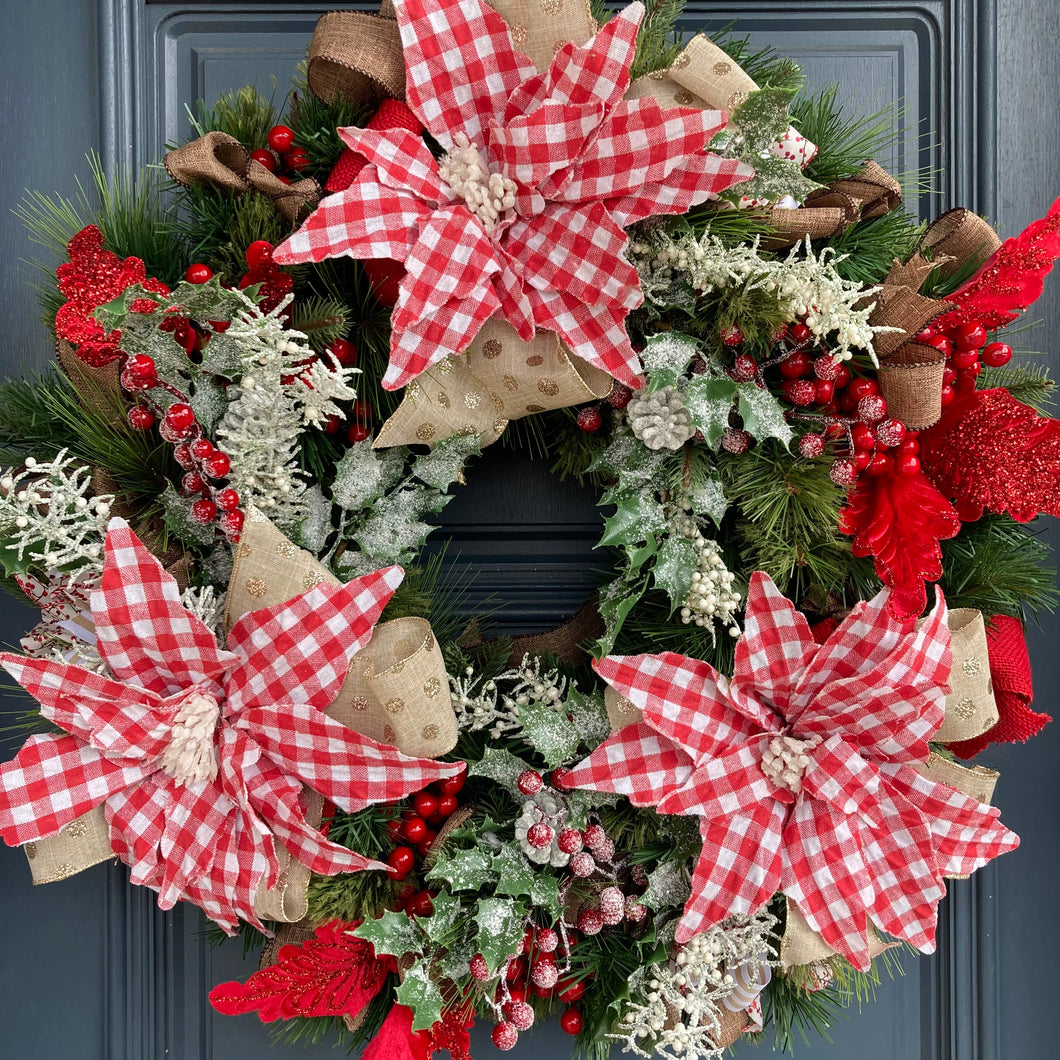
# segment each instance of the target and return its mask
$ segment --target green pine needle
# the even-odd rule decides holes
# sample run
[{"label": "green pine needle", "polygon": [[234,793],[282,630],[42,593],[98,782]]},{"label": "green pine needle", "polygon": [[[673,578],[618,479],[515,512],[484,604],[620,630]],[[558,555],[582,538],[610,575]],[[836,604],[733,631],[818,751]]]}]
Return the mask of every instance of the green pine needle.
[{"label": "green pine needle", "polygon": [[294,90],[289,118],[297,142],[305,151],[311,163],[303,173],[323,184],[346,146],[337,135],[337,129],[353,126],[363,127],[372,114],[372,109],[341,97],[330,104],[310,92],[306,78],[305,64],[301,64],[293,82]]},{"label": "green pine needle", "polygon": [[[212,131],[220,131],[235,138],[249,150],[266,149],[268,132],[277,122],[277,111],[272,99],[266,99],[255,86],[248,85],[219,97],[212,106],[207,106],[204,101],[197,101],[193,108],[189,108],[189,116],[196,138]],[[275,95],[276,86],[275,79],[273,86]]]},{"label": "green pine needle", "polygon": [[905,260],[912,254],[923,231],[922,227],[899,208],[880,217],[858,222],[825,242],[837,251],[836,270],[845,279],[868,285],[880,283],[887,275],[896,259]]},{"label": "green pine needle", "polygon": [[[979,379],[978,388],[984,389],[1001,387],[1007,389],[1013,398],[1032,407],[1041,414],[1048,415],[1048,410],[1055,405],[1055,383],[1049,378],[1048,369],[1045,365],[1030,365],[1011,363],[1003,367],[994,369],[988,368],[983,371]],[[1024,351],[1020,351],[1021,355],[1025,355]]]},{"label": "green pine needle", "polygon": [[646,14],[641,24],[636,43],[636,52],[631,68],[631,76],[633,80],[650,73],[668,68],[677,57],[683,45],[682,37],[677,23],[684,9],[684,0],[648,0]]},{"label": "green pine needle", "polygon": [[333,340],[347,338],[350,331],[348,315],[349,311],[344,301],[331,296],[309,295],[296,304],[293,326],[296,330],[305,333],[311,346],[318,352],[323,351]]}]

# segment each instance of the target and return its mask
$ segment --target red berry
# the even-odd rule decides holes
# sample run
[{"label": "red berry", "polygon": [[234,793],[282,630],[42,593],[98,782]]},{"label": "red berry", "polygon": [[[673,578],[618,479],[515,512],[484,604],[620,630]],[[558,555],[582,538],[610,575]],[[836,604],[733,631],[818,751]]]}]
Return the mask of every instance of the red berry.
[{"label": "red berry", "polygon": [[458,799],[455,795],[443,794],[438,795],[438,803],[437,814],[443,819],[450,817],[457,809],[459,805]]},{"label": "red berry", "polygon": [[734,323],[720,330],[719,335],[722,343],[728,346],[736,346],[742,344],[745,338],[744,334],[739,326]]},{"label": "red berry", "polygon": [[534,940],[535,947],[539,952],[547,954],[553,953],[557,950],[559,943],[559,936],[552,928],[542,928],[535,933]]},{"label": "red berry", "polygon": [[814,382],[814,402],[817,404],[826,404],[832,400],[834,395],[835,385],[833,381],[819,379]]},{"label": "red berry", "polygon": [[247,247],[245,257],[247,265],[250,270],[263,270],[272,264],[274,246],[266,240],[256,240]]},{"label": "red berry", "polygon": [[350,443],[357,443],[365,440],[371,436],[371,429],[367,425],[360,423],[354,423],[348,428],[347,437]]},{"label": "red berry", "polygon": [[305,169],[312,163],[302,147],[289,151],[285,156],[285,161],[288,167],[296,172],[300,172]]},{"label": "red berry", "polygon": [[825,354],[816,358],[813,363],[814,374],[820,379],[835,382],[839,376],[843,365],[830,354]]},{"label": "red berry", "polygon": [[854,455],[855,466],[859,472],[865,470],[871,458],[871,452],[863,450],[858,450]]},{"label": "red berry", "polygon": [[401,826],[401,831],[407,841],[413,844],[417,844],[423,840],[427,834],[428,828],[426,823],[422,818],[417,816],[403,822]]},{"label": "red berry", "polygon": [[428,889],[417,893],[413,899],[408,903],[407,909],[413,915],[423,917],[427,917],[433,915],[433,895]]},{"label": "red berry", "polygon": [[974,390],[976,386],[976,378],[977,374],[969,370],[960,371],[953,385],[953,390],[959,394],[967,394]]},{"label": "red berry", "polygon": [[551,954],[543,954],[534,961],[531,969],[530,978],[534,986],[550,990],[554,988],[559,978],[559,974]]},{"label": "red berry", "polygon": [[738,455],[747,451],[750,446],[752,438],[748,431],[737,428],[726,428],[722,434],[721,447],[727,452]]},{"label": "red berry", "polygon": [[207,265],[200,263],[194,263],[188,267],[185,273],[185,280],[190,283],[198,285],[207,283],[213,276],[212,270]]},{"label": "red berry", "polygon": [[648,910],[646,906],[631,895],[626,897],[625,904],[625,917],[632,923],[639,923],[645,919],[648,914]]},{"label": "red berry", "polygon": [[164,422],[172,431],[181,432],[189,432],[196,422],[195,413],[191,406],[183,402],[176,402],[168,408],[164,415]]},{"label": "red berry", "polygon": [[599,896],[599,912],[605,925],[614,925],[621,922],[625,914],[625,896],[617,886],[611,886],[603,889]]},{"label": "red berry", "polygon": [[231,488],[225,488],[217,492],[214,497],[215,504],[223,511],[231,511],[239,507],[240,499],[238,492]]},{"label": "red berry", "polygon": [[356,346],[351,342],[341,338],[333,340],[328,346],[327,350],[340,364],[347,367],[356,364],[358,353]]},{"label": "red berry", "polygon": [[926,345],[930,344],[930,340],[935,337],[936,333],[931,327],[926,327],[915,335],[913,341],[917,343]]},{"label": "red berry", "polygon": [[872,477],[881,477],[887,474],[892,470],[893,464],[892,458],[886,453],[882,452],[877,452],[869,461],[865,469],[866,473]]},{"label": "red berry", "polygon": [[798,407],[808,406],[814,402],[816,392],[814,383],[805,379],[788,379],[783,386],[783,390],[789,402]]},{"label": "red berry", "polygon": [[572,828],[566,828],[561,831],[558,837],[557,844],[561,852],[568,854],[575,854],[582,849],[583,843],[582,835],[579,829]]},{"label": "red berry", "polygon": [[949,339],[943,335],[934,334],[923,344],[933,348],[943,353],[948,357],[952,354],[953,350],[952,345]]},{"label": "red berry", "polygon": [[560,1025],[563,1031],[569,1035],[575,1036],[581,1033],[584,1023],[583,1017],[580,1011],[576,1008],[571,1007],[564,1011],[560,1018]]},{"label": "red berry", "polygon": [[200,499],[193,504],[191,508],[191,515],[194,521],[203,525],[207,525],[215,521],[217,514],[217,509],[215,504],[211,500],[205,499]]},{"label": "red berry", "polygon": [[417,815],[423,818],[429,817],[437,811],[437,798],[428,792],[420,792],[413,797],[412,805]]},{"label": "red berry", "polygon": [[978,365],[979,361],[979,354],[977,349],[960,348],[954,353],[950,360],[951,365],[959,370],[971,368],[974,365]]},{"label": "red berry", "polygon": [[505,1021],[501,1021],[493,1029],[491,1038],[496,1048],[501,1051],[510,1051],[518,1042],[518,1031],[512,1023]]},{"label": "red berry", "polygon": [[812,337],[812,331],[808,326],[800,322],[790,326],[788,330],[788,336],[796,345],[801,346],[808,342]]},{"label": "red berry", "polygon": [[422,856],[426,857],[430,852],[437,835],[435,830],[428,828],[426,835],[417,845],[417,849]]},{"label": "red berry", "polygon": [[847,388],[848,394],[854,401],[859,401],[865,397],[878,393],[878,386],[875,380],[864,378],[853,379]]},{"label": "red berry", "polygon": [[851,374],[849,369],[846,365],[841,363],[839,367],[839,372],[834,381],[837,390],[845,389],[849,384],[851,380]]},{"label": "red berry", "polygon": [[787,324],[780,324],[770,336],[771,344],[776,345],[782,342],[788,337],[789,331]]},{"label": "red berry", "polygon": [[461,767],[461,772],[455,776],[444,778],[436,783],[436,788],[441,794],[456,795],[462,790],[465,784],[467,776],[466,766],[462,762]]},{"label": "red berry", "polygon": [[899,474],[906,476],[911,476],[917,474],[920,469],[920,462],[916,454],[910,453],[904,453],[900,452],[895,460],[895,466]]},{"label": "red berry", "polygon": [[797,379],[803,377],[811,370],[813,363],[809,355],[797,349],[779,364],[779,372],[785,379]]},{"label": "red berry", "polygon": [[517,777],[517,785],[521,793],[527,796],[532,796],[538,793],[542,788],[544,783],[540,774],[533,770],[525,770]]},{"label": "red berry", "polygon": [[150,356],[143,354],[135,354],[127,358],[123,366],[123,373],[139,379],[146,379],[157,380],[157,368],[155,362]]},{"label": "red berry", "polygon": [[941,403],[942,407],[945,407],[953,401],[955,397],[955,391],[953,386],[944,384],[941,389]]},{"label": "red berry", "polygon": [[130,408],[127,414],[128,423],[134,430],[144,431],[148,430],[155,424],[156,418],[153,412],[142,406],[135,406]]},{"label": "red berry", "polygon": [[604,925],[603,919],[598,911],[591,909],[583,909],[579,914],[577,922],[577,928],[583,935],[590,936],[598,934],[602,929]]},{"label": "red berry", "polygon": [[576,417],[577,426],[584,432],[589,433],[594,433],[600,429],[603,423],[603,417],[598,407],[590,406],[579,410]]},{"label": "red berry", "polygon": [[272,127],[269,131],[267,139],[270,148],[280,154],[284,154],[290,150],[294,142],[294,131],[285,125],[277,125]]},{"label": "red berry", "polygon": [[549,825],[542,822],[538,822],[530,827],[527,832],[526,838],[528,843],[535,849],[543,849],[551,844],[553,837],[553,832]]},{"label": "red berry", "polygon": [[871,394],[860,399],[857,408],[858,417],[864,422],[875,423],[885,418],[887,410],[886,402],[882,397],[876,394]]},{"label": "red berry", "polygon": [[203,462],[203,468],[205,472],[210,478],[215,480],[224,478],[228,475],[231,467],[231,462],[229,457],[223,452],[218,451],[207,457]]},{"label": "red berry", "polygon": [[594,853],[599,850],[607,838],[606,832],[602,826],[598,824],[591,824],[583,831],[583,840],[586,847]]},{"label": "red berry", "polygon": [[176,445],[174,452],[174,457],[179,466],[186,469],[190,469],[193,466],[194,462],[190,447],[186,444]]},{"label": "red berry", "polygon": [[577,981],[566,981],[558,984],[559,994],[559,999],[565,1003],[570,1004],[579,1000],[586,994],[587,985],[584,979]]},{"label": "red berry", "polygon": [[404,830],[404,821],[400,819],[393,819],[386,822],[386,828],[391,838],[397,843],[402,838]]},{"label": "red berry", "polygon": [[616,381],[613,385],[612,389],[607,398],[608,403],[615,409],[623,409],[627,407],[633,395],[633,391],[628,387]]},{"label": "red berry", "polygon": [[397,847],[389,853],[387,860],[389,876],[397,880],[401,880],[407,877],[415,865],[415,854],[409,846],[403,845]]},{"label": "red berry", "polygon": [[947,362],[943,371],[943,383],[951,385],[955,380],[957,376],[957,369]]},{"label": "red berry", "polygon": [[804,457],[810,459],[818,457],[822,455],[825,449],[825,439],[823,435],[811,432],[802,436],[799,441],[798,446],[800,454]]},{"label": "red berry", "polygon": [[734,360],[733,366],[729,373],[732,379],[738,382],[748,382],[756,378],[758,367],[755,358],[748,354],[739,354]]},{"label": "red berry", "polygon": [[1008,344],[1001,342],[992,342],[983,348],[981,355],[982,361],[987,367],[994,368],[1002,367],[1012,359],[1013,353],[1012,349]]},{"label": "red berry", "polygon": [[511,1003],[515,1003],[526,1000],[527,994],[527,988],[521,983],[513,982],[508,985],[508,993]]},{"label": "red berry", "polygon": [[526,968],[526,962],[523,957],[518,955],[509,961],[505,969],[505,979],[509,982],[513,982],[521,978],[525,974]]},{"label": "red berry", "polygon": [[182,488],[189,496],[201,492],[205,487],[205,482],[201,475],[197,472],[189,471],[182,477]]},{"label": "red berry", "polygon": [[525,1001],[514,1001],[509,1004],[507,1013],[511,1021],[519,1031],[525,1031],[530,1029],[534,1023],[535,1015],[533,1008]]},{"label": "red berry", "polygon": [[241,533],[245,520],[245,516],[243,510],[233,510],[222,514],[220,518],[221,525],[227,536],[232,539],[237,538]]},{"label": "red berry", "polygon": [[951,333],[953,340],[962,350],[979,350],[985,343],[987,336],[985,329],[979,323],[963,323],[953,329]]},{"label": "red berry", "polygon": [[876,426],[876,436],[884,446],[891,447],[898,446],[905,440],[907,433],[906,426],[897,419],[885,419]]},{"label": "red berry", "polygon": [[272,152],[264,149],[258,149],[250,152],[250,158],[257,162],[265,168],[271,173],[275,173],[277,166],[276,158]]},{"label": "red berry", "polygon": [[857,472],[857,468],[854,460],[847,458],[842,458],[837,460],[833,463],[829,473],[832,480],[835,484],[841,487],[846,487],[852,485],[856,478]]},{"label": "red berry", "polygon": [[208,438],[203,437],[197,439],[190,444],[190,449],[193,456],[197,459],[204,460],[212,455],[215,450],[213,445]]},{"label": "red berry", "polygon": [[478,981],[483,982],[490,980],[493,977],[490,972],[486,960],[482,954],[477,954],[471,959],[469,968],[471,976]]},{"label": "red berry", "polygon": [[550,777],[551,786],[560,791],[564,791],[568,790],[566,778],[572,772],[569,768],[560,766],[552,770]]},{"label": "red berry", "polygon": [[339,431],[342,421],[338,415],[330,415],[325,423],[324,432],[328,435],[334,435]]}]

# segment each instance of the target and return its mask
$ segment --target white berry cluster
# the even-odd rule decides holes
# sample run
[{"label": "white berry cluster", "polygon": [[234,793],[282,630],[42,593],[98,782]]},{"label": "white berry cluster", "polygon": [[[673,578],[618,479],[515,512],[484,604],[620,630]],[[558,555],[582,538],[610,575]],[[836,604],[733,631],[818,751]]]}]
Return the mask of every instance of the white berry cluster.
[{"label": "white berry cluster", "polygon": [[685,605],[681,608],[680,615],[683,624],[693,624],[712,631],[716,621],[727,627],[732,638],[740,635],[735,616],[741,605],[741,594],[732,588],[734,576],[725,566],[718,543],[704,535],[696,520],[687,514],[687,508],[676,517],[676,530],[693,544],[698,556],[697,569],[692,575],[692,583]]},{"label": "white berry cluster", "polygon": [[630,400],[626,410],[633,433],[649,450],[667,450],[679,450],[696,432],[686,408],[684,396],[673,387],[667,386],[651,393],[637,392]]},{"label": "white berry cluster", "polygon": [[468,666],[461,676],[448,675],[459,729],[466,731],[478,731],[486,728],[495,740],[507,733],[516,733],[523,727],[519,717],[519,707],[528,705],[532,701],[558,705],[563,701],[567,690],[567,679],[555,670],[544,670],[540,658],[524,656],[519,667],[508,670],[493,679],[483,680],[475,674],[474,667]]},{"label": "white berry cluster", "polygon": [[732,995],[743,996],[751,980],[763,985],[768,981],[775,954],[769,938],[777,926],[776,918],[764,912],[751,916],[735,916],[697,935],[667,961],[641,967],[630,977],[630,1002],[613,1038],[623,1043],[626,1050],[644,1058],[655,1056],[685,1060],[712,1060],[725,1052],[718,1046],[721,1012]]},{"label": "white berry cluster", "polygon": [[513,180],[498,173],[491,173],[484,157],[463,132],[454,135],[455,147],[439,161],[439,175],[449,186],[454,196],[464,200],[469,210],[479,221],[488,234],[503,216],[515,206],[517,186]]},{"label": "white berry cluster", "polygon": [[802,792],[802,778],[811,761],[810,753],[821,741],[820,736],[813,735],[805,739],[782,735],[773,737],[766,746],[762,754],[761,768],[764,775],[771,780],[776,787],[786,790],[797,796]]}]

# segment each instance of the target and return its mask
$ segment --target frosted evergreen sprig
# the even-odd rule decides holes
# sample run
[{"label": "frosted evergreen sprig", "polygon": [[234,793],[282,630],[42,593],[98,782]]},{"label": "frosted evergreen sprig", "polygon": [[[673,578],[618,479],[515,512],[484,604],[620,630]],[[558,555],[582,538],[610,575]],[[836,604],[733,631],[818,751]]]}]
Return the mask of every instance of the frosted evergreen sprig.
[{"label": "frosted evergreen sprig", "polygon": [[556,670],[545,670],[540,658],[524,655],[519,667],[507,670],[494,678],[484,679],[470,666],[460,675],[450,675],[449,680],[459,728],[464,731],[477,731],[488,728],[490,736],[497,739],[506,734],[514,734],[523,730],[518,709],[533,702],[558,705],[564,701],[569,681]]}]

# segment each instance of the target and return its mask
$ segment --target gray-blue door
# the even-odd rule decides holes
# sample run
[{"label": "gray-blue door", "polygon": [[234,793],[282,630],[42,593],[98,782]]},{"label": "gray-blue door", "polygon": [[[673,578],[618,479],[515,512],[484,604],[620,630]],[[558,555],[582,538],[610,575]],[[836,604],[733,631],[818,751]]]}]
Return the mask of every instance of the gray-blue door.
[{"label": "gray-blue door", "polygon": [[[27,372],[43,366],[50,354],[21,260],[35,255],[9,210],[25,187],[72,193],[87,150],[101,149],[106,165],[146,163],[186,130],[185,103],[253,81],[268,90],[272,74],[284,86],[326,4],[287,2],[185,4],[136,0],[3,0],[0,39],[0,119],[5,130],[0,172],[0,373]],[[744,0],[736,3],[689,3],[689,24],[738,22],[759,43],[770,42],[802,63],[812,84],[841,80],[854,105],[871,108],[904,99],[908,133],[896,157],[880,160],[895,171],[926,164],[935,168],[938,194],[922,205],[930,215],[962,203],[990,216],[1008,234],[1043,213],[1060,189],[1058,6],[1054,0]],[[64,882],[33,890],[22,852],[0,849],[0,1060],[230,1060],[324,1056],[325,1048],[268,1048],[268,1032],[253,1018],[213,1018],[205,994],[214,983],[249,974],[255,961],[242,961],[238,944],[211,952],[202,941],[198,911],[159,913],[148,890],[129,888],[123,867],[100,867]],[[988,752],[989,762],[1004,771],[996,798],[1025,845],[969,882],[954,882],[943,910],[939,953],[931,959],[907,959],[905,977],[881,986],[877,1003],[834,1029],[834,1044],[816,1040],[797,1049],[798,1058],[843,1060],[1055,1060],[1060,934],[1054,882],[1060,869],[1060,824],[1051,765],[1060,751],[1060,728],[1051,725],[1033,745]],[[446,517],[457,548],[481,570],[480,590],[510,599],[511,626],[545,626],[577,608],[588,580],[596,518],[591,498],[553,482],[540,469],[512,475],[509,455],[495,446]],[[1052,711],[1060,676],[1056,621],[1048,620],[1031,634],[1039,708]],[[1057,283],[1053,282],[1034,315],[1046,322],[1035,338],[1040,349],[1060,350]],[[512,1056],[565,1057],[569,1042],[555,1027],[524,1039]],[[33,621],[32,612],[5,599],[0,641],[11,645]],[[481,1032],[476,1056],[489,1056],[492,1047]]]}]

